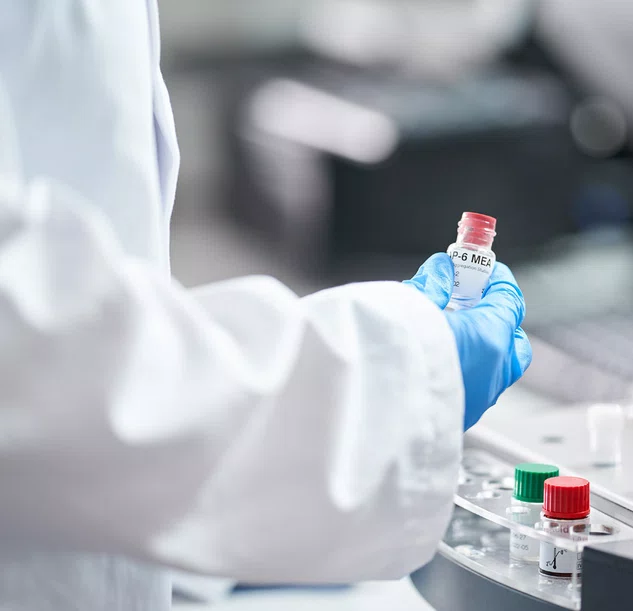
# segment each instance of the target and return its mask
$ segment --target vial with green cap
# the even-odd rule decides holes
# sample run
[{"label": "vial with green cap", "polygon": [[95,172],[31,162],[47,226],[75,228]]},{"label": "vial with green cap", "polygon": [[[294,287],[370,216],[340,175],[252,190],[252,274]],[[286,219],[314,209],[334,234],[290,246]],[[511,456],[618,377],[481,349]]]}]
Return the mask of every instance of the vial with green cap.
[{"label": "vial with green cap", "polygon": [[[513,494],[509,511],[513,521],[523,525],[533,527],[540,521],[543,502],[545,480],[559,475],[559,469],[552,465],[533,463],[523,463],[515,466],[515,477]],[[510,539],[510,557],[525,562],[539,562],[539,541],[517,531],[512,531]]]}]

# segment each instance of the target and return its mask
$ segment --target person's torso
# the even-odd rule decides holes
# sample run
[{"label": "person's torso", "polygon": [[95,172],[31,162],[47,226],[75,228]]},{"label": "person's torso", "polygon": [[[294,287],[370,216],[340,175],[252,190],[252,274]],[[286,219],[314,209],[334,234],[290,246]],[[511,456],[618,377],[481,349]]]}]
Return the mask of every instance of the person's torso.
[{"label": "person's torso", "polygon": [[[169,224],[179,159],[170,105],[158,66],[158,24],[156,0],[109,0],[100,4],[83,0],[56,0],[52,2],[5,3],[0,6],[0,80],[10,103],[18,141],[21,172],[27,180],[42,176],[60,182],[81,195],[88,205],[98,208],[114,232],[126,253],[158,265],[169,273]],[[0,609],[14,611],[165,611],[171,607],[171,582],[168,572],[120,557],[40,552],[19,554],[7,550],[0,555]]]}]

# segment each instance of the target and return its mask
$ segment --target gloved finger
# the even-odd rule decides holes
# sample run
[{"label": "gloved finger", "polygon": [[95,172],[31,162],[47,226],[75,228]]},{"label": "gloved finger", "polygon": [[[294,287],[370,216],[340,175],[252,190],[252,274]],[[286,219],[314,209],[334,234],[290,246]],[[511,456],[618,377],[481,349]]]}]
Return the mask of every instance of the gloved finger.
[{"label": "gloved finger", "polygon": [[497,315],[513,329],[517,329],[524,320],[526,307],[523,295],[512,273],[508,267],[502,263],[497,262],[490,278],[488,286],[480,303],[474,308],[494,308]]},{"label": "gloved finger", "polygon": [[436,253],[426,260],[411,280],[405,280],[404,283],[413,286],[422,292],[441,309],[444,309],[448,304],[452,295],[453,284],[454,280],[454,265],[450,257],[445,253]]},{"label": "gloved finger", "polygon": [[515,331],[514,342],[514,347],[512,363],[512,377],[511,384],[517,381],[523,375],[530,365],[532,360],[532,348],[526,333],[520,327]]}]

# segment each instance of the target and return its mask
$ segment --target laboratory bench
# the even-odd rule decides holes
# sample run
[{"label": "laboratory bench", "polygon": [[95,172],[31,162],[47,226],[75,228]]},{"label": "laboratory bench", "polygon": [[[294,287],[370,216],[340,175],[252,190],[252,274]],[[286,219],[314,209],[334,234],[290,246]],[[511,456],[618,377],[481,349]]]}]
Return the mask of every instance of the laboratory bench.
[{"label": "laboratory bench", "polygon": [[[452,521],[433,561],[411,576],[416,589],[439,611],[480,610],[544,611],[566,609],[586,611],[608,611],[633,607],[629,599],[633,577],[633,313],[633,239],[627,230],[606,227],[601,230],[560,240],[529,263],[513,268],[529,305],[524,325],[532,343],[534,356],[532,365],[522,380],[503,394],[499,401],[465,437],[464,456]],[[578,555],[583,573],[574,573],[569,580],[540,576],[538,566],[511,559],[509,546],[512,533],[521,532],[541,542],[549,540],[550,534],[538,528],[545,520],[526,526],[516,526],[511,511],[515,464],[527,462],[556,465],[562,475],[581,477],[591,482],[591,523],[582,536],[557,539],[557,547]]]},{"label": "laboratory bench", "polygon": [[400,611],[434,611],[421,597],[408,578],[399,581],[385,582],[369,582],[345,588],[304,588],[252,590],[228,597],[212,604],[200,604],[180,603],[174,604],[173,611],[248,611],[321,611],[325,608],[329,611],[383,611],[390,608]]},{"label": "laboratory bench", "polygon": [[[561,611],[615,611],[626,606],[633,577],[633,480],[630,475],[633,464],[633,421],[624,409],[620,414],[622,426],[617,431],[610,426],[600,429],[601,424],[595,413],[596,405],[568,404],[539,395],[523,382],[506,392],[495,409],[488,412],[479,424],[466,434],[463,458],[453,517],[434,559],[407,579],[397,582],[374,582],[341,588],[303,588],[246,590],[226,597],[213,604],[215,611],[315,610],[325,608],[343,611],[376,611],[389,607],[404,611]],[[514,521],[509,513],[515,465],[520,462],[555,464],[562,474],[587,478],[591,484],[591,517],[589,526],[581,538],[541,531]],[[568,579],[539,576],[538,565],[512,559],[509,554],[511,533],[519,531],[542,541],[553,541],[560,548],[582,556],[582,573]],[[185,603],[175,605],[176,611],[207,611],[211,606]],[[608,420],[612,415],[605,404]]]},{"label": "laboratory bench", "polygon": [[[439,611],[485,610],[542,611],[556,610],[609,611],[627,607],[633,576],[633,479],[630,474],[633,467],[633,421],[623,406],[581,404],[571,405],[537,395],[524,384],[507,391],[495,409],[488,412],[479,425],[466,435],[463,465],[452,521],[433,561],[412,575],[412,581],[421,594]],[[553,464],[560,468],[561,474],[585,478],[591,482],[591,523],[578,536],[555,534],[539,529],[539,524],[528,526],[517,525],[510,514],[514,465],[523,462]],[[517,531],[577,555],[581,564],[569,579],[552,578],[539,574],[538,565],[513,559],[510,555],[510,534]]]}]

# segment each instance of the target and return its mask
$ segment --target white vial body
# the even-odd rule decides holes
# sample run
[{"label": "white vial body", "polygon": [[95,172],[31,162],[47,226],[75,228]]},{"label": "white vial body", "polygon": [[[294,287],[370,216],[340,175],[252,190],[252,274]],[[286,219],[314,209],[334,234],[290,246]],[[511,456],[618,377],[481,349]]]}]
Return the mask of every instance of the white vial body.
[{"label": "white vial body", "polygon": [[473,307],[479,303],[486,288],[496,260],[496,256],[492,250],[465,243],[455,243],[448,246],[447,253],[454,263],[455,273],[452,296],[448,308],[455,310]]},{"label": "white vial body", "polygon": [[[540,542],[537,540],[517,531],[512,530],[510,536],[510,556],[515,559],[530,563],[536,563],[539,561],[540,549]],[[520,508],[521,510],[516,512],[512,512],[512,520],[517,523],[526,526],[533,527],[541,520],[542,503],[533,503],[525,502],[512,498],[511,503],[512,507]]]},{"label": "white vial body", "polygon": [[626,417],[623,408],[616,404],[594,404],[587,409],[587,424],[589,435],[591,456],[593,465],[599,467],[613,467],[622,463],[622,443],[623,431]]},{"label": "white vial body", "polygon": [[[577,552],[554,546],[550,543],[541,541],[539,555],[539,569],[542,574],[552,577],[570,578],[574,572],[580,577],[582,570],[582,551]],[[555,535],[561,534],[573,541],[587,540],[590,529],[590,519],[588,517],[578,520],[558,520],[543,518],[543,530]]]}]

